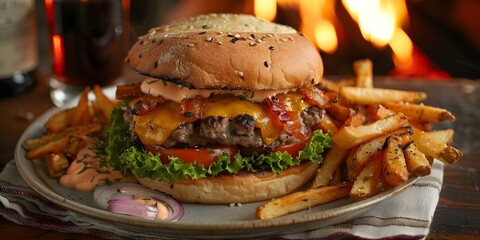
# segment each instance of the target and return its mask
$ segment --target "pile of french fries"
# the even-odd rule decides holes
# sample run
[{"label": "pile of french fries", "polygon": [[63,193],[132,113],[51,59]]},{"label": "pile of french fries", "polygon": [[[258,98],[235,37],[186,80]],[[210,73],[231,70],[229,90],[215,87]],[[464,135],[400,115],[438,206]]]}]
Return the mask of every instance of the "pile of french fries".
[{"label": "pile of french fries", "polygon": [[46,159],[49,177],[58,178],[64,174],[69,165],[69,161],[76,156],[76,152],[86,145],[82,140],[89,135],[99,133],[108,122],[109,116],[115,105],[113,101],[106,97],[99,86],[93,86],[93,92],[96,98],[93,100],[89,100],[89,93],[91,89],[87,87],[83,92],[80,98],[77,106],[62,111],[52,115],[44,125],[46,133],[40,137],[26,140],[23,144],[23,147],[26,151],[26,158],[30,160],[43,158]]},{"label": "pile of french fries", "polygon": [[339,199],[349,197],[355,201],[361,200],[372,196],[387,189],[404,184],[412,176],[424,176],[430,174],[433,158],[448,164],[453,164],[463,156],[462,152],[451,146],[454,133],[453,129],[440,130],[432,131],[431,124],[446,121],[455,121],[454,115],[447,110],[421,104],[427,97],[426,93],[420,92],[373,88],[373,79],[372,64],[370,60],[360,60],[354,63],[355,79],[336,82],[324,80],[324,90],[338,93],[338,102],[331,105],[320,127],[323,131],[333,131],[334,146],[327,153],[321,166],[318,170],[312,185],[306,190],[297,192],[272,200],[257,208],[256,215],[258,219],[271,219],[291,213],[307,209]]}]

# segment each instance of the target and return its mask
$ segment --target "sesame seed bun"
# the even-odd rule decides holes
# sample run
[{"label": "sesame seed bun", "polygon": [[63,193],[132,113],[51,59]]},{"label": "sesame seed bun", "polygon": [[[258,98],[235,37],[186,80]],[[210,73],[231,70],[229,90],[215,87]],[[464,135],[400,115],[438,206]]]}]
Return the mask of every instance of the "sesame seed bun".
[{"label": "sesame seed bun", "polygon": [[159,181],[148,178],[136,178],[140,183],[149,188],[167,193],[176,199],[183,202],[214,204],[245,203],[266,200],[281,196],[290,193],[304,185],[314,176],[319,165],[313,162],[308,162],[289,168],[279,174],[275,174],[271,172],[245,173],[239,173],[235,175],[224,175],[193,180],[192,179],[172,182]]},{"label": "sesame seed bun", "polygon": [[291,27],[268,22],[248,15],[234,14],[209,14],[182,20],[152,29],[135,43],[129,52],[126,60],[135,70],[144,75],[162,79],[192,88],[204,89],[285,90],[314,85],[321,81],[323,73],[322,59],[313,44]]}]

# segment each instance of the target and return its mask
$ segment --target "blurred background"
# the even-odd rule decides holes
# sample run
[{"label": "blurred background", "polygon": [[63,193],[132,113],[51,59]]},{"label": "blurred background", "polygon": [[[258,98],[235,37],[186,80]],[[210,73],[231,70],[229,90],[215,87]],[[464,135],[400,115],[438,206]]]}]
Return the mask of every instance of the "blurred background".
[{"label": "blurred background", "polygon": [[[129,15],[125,18],[128,23],[128,40],[124,48],[125,53],[138,37],[147,32],[150,28],[173,20],[205,13],[243,13],[252,14],[270,21],[292,26],[300,31],[316,45],[323,58],[325,67],[325,76],[352,75],[352,64],[355,60],[367,58],[372,59],[374,75],[386,75],[406,78],[417,77],[440,80],[452,77],[461,78],[480,79],[480,1],[476,0],[308,0],[240,0],[236,1],[216,0],[121,0]],[[39,70],[51,71],[50,47],[43,1],[37,1],[37,19],[39,35],[39,52],[41,60]]]}]

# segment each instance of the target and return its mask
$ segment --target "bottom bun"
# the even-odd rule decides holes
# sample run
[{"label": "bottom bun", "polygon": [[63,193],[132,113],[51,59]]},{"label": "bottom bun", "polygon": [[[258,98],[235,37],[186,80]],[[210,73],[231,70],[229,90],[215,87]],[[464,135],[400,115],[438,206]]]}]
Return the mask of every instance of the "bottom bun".
[{"label": "bottom bun", "polygon": [[172,183],[145,178],[136,178],[140,183],[146,187],[164,192],[182,202],[214,204],[245,203],[266,200],[281,196],[289,193],[299,188],[308,182],[315,173],[319,165],[313,162],[307,162],[296,166],[288,168],[280,174],[265,171],[254,173],[239,173],[235,175],[224,175],[193,180],[192,179],[177,181]]}]

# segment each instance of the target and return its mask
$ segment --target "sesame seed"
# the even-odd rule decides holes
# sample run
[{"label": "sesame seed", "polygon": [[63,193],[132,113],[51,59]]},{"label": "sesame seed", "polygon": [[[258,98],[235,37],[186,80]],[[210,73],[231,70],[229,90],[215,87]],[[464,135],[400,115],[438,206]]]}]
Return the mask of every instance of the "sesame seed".
[{"label": "sesame seed", "polygon": [[252,40],[253,42],[254,38],[250,37],[246,38],[249,40]]},{"label": "sesame seed", "polygon": [[200,32],[199,35],[203,35],[207,33],[204,31],[202,32]]},{"label": "sesame seed", "polygon": [[289,36],[288,39],[291,41],[293,41],[293,38]]},{"label": "sesame seed", "polygon": [[206,41],[208,42],[212,42],[213,38],[212,37],[208,37]]},{"label": "sesame seed", "polygon": [[211,28],[206,24],[201,27],[204,29],[206,29]]},{"label": "sesame seed", "polygon": [[255,39],[255,35],[253,33],[249,36],[254,39]]},{"label": "sesame seed", "polygon": [[274,35],[272,33],[268,33],[267,35],[268,37],[272,37]]},{"label": "sesame seed", "polygon": [[239,38],[242,36],[239,34],[235,34],[235,36],[233,37]]},{"label": "sesame seed", "polygon": [[269,67],[269,63],[266,61],[264,61],[264,66],[268,68]]},{"label": "sesame seed", "polygon": [[252,42],[249,43],[250,46],[255,46],[256,44],[256,43],[252,41]]},{"label": "sesame seed", "polygon": [[256,42],[258,43],[260,43],[264,40],[260,39],[257,39]]},{"label": "sesame seed", "polygon": [[270,51],[271,50],[275,50],[277,48],[274,46],[269,46]]},{"label": "sesame seed", "polygon": [[222,35],[225,33],[221,31],[219,32],[217,32],[217,34]]},{"label": "sesame seed", "polygon": [[233,37],[231,40],[232,43],[234,43],[240,39],[236,37]]},{"label": "sesame seed", "polygon": [[286,42],[287,40],[288,39],[281,38],[280,41]]},{"label": "sesame seed", "polygon": [[229,33],[228,32],[227,37],[233,37],[235,36],[231,33]]},{"label": "sesame seed", "polygon": [[244,77],[244,73],[242,71],[238,71],[237,73],[242,79]]},{"label": "sesame seed", "polygon": [[220,41],[216,43],[220,44],[218,45],[223,45],[223,42]]},{"label": "sesame seed", "polygon": [[187,44],[188,47],[194,47],[194,44],[192,43]]}]

